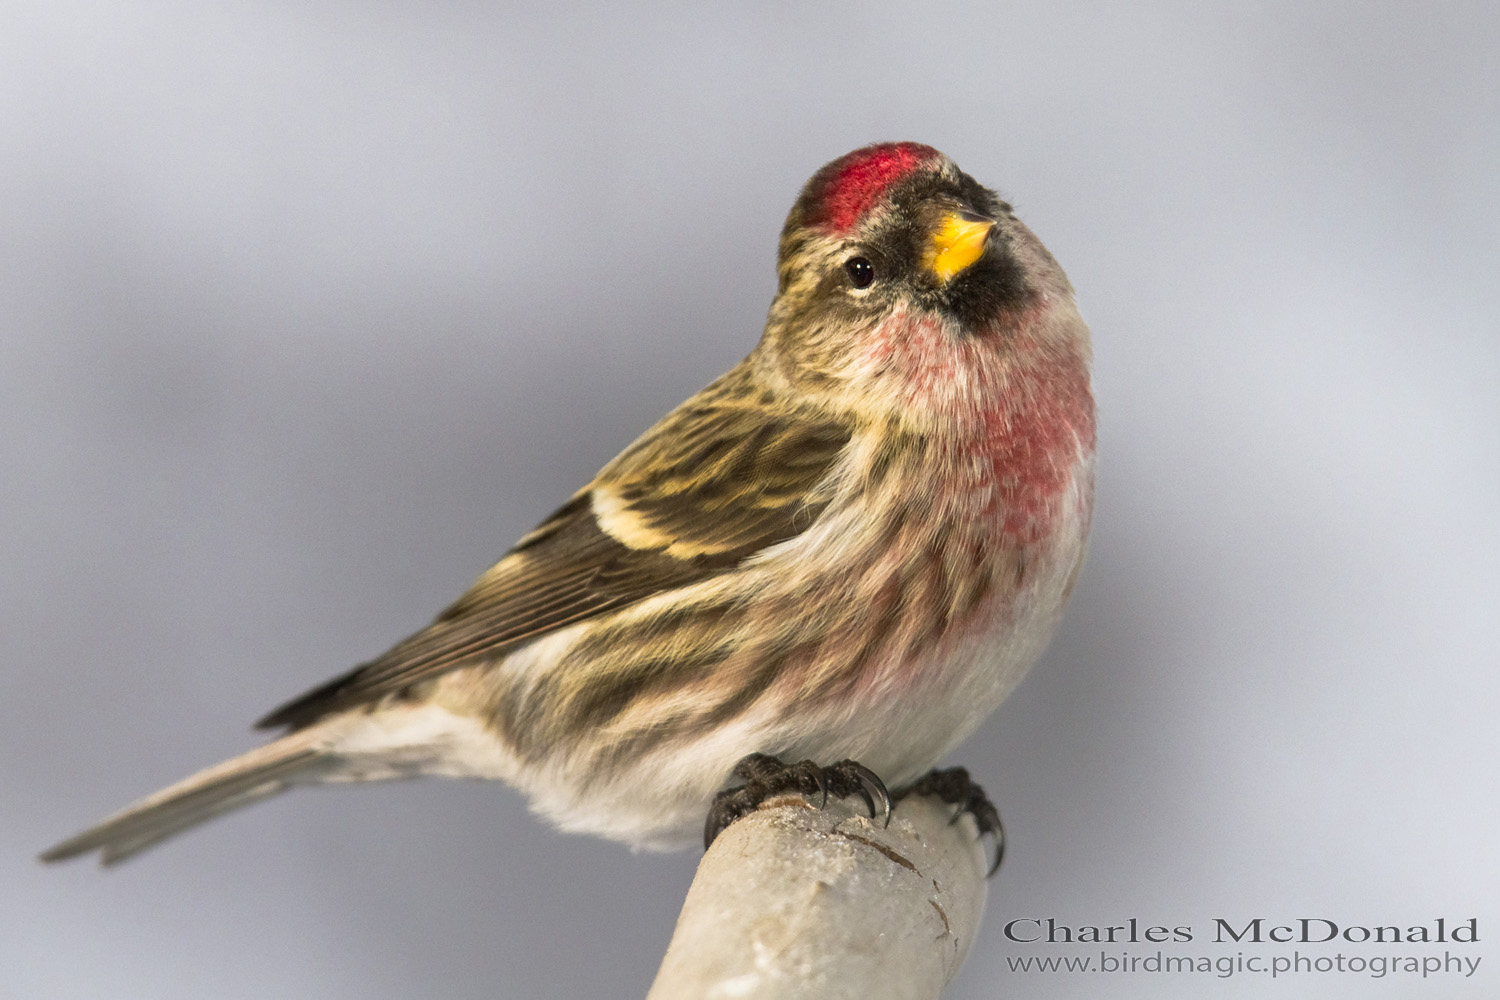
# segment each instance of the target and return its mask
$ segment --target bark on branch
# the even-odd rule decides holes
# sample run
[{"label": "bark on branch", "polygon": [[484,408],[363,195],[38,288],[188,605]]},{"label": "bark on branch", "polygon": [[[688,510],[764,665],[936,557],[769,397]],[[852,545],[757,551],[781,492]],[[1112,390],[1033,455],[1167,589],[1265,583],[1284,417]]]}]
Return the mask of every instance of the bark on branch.
[{"label": "bark on branch", "polygon": [[862,800],[830,801],[825,809],[816,809],[797,796],[772,801],[725,829],[702,859],[648,1000],[726,1000],[730,998],[824,1000],[887,998],[910,1000],[934,999],[959,968],[975,935],[985,905],[987,860],[970,817],[950,824],[954,806],[914,795],[899,803],[887,829],[868,820]]}]

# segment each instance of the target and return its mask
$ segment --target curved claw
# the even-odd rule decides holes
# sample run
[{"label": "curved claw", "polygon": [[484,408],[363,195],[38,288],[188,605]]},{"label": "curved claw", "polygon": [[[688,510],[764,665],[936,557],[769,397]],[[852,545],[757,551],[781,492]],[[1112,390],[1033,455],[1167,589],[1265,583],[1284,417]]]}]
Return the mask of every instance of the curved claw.
[{"label": "curved claw", "polygon": [[811,761],[802,761],[798,766],[814,783],[820,795],[819,809],[826,807],[829,795],[829,789],[821,768]]},{"label": "curved claw", "polygon": [[872,771],[858,762],[847,762],[861,784],[861,793],[867,803],[872,821],[877,818],[877,800],[879,804],[879,812],[883,827],[889,827],[892,809],[890,793],[882,780]]},{"label": "curved claw", "polygon": [[912,794],[932,796],[957,807],[948,824],[954,825],[966,812],[974,818],[980,837],[993,836],[995,845],[995,855],[986,877],[993,876],[1000,866],[1005,854],[1006,840],[1002,823],[998,812],[980,785],[972,781],[967,771],[960,766],[931,772],[895,793],[899,799]]},{"label": "curved claw", "polygon": [[[976,814],[976,822],[980,827],[980,835],[981,839],[987,836],[993,838],[995,846],[994,859],[986,874],[986,878],[993,877],[999,869],[1003,860],[1005,852],[1005,840],[1003,828],[998,823],[998,816],[994,817],[996,824],[993,829],[987,828]],[[974,812],[975,804],[971,802],[961,804],[951,817],[947,825],[956,825],[963,816]]]},{"label": "curved claw", "polygon": [[996,830],[993,834],[995,842],[995,854],[994,859],[986,875],[987,879],[993,877],[998,871],[1004,858],[1006,845],[1003,830]]},{"label": "curved claw", "polygon": [[[947,824],[954,825],[966,814],[974,815],[979,829],[981,839],[987,836],[993,838],[995,849],[994,859],[986,874],[986,878],[993,877],[999,869],[1004,858],[1006,844],[1003,827],[999,822],[998,814],[993,815],[993,827],[989,826],[985,818],[980,816],[975,808],[984,808],[977,803],[972,801],[960,805]],[[988,806],[988,800],[983,800],[984,805]]]}]

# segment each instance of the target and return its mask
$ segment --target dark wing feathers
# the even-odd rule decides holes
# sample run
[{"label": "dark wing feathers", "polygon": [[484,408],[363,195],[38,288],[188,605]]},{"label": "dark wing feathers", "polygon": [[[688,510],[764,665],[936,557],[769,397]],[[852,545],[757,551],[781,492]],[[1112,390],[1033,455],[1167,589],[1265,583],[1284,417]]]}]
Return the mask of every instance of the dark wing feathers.
[{"label": "dark wing feathers", "polygon": [[[596,481],[518,542],[512,551],[427,627],[380,656],[276,709],[256,725],[303,727],[331,712],[382,697],[456,667],[478,662],[562,627],[627,606],[655,594],[731,570],[750,554],[805,531],[827,502],[819,490],[851,435],[849,428],[824,420],[768,418],[763,412],[710,404],[682,406],[605,468]],[[651,546],[595,515],[595,491],[605,491],[618,502],[623,517],[650,530]]]},{"label": "dark wing feathers", "polygon": [[684,409],[678,434],[645,437],[602,472],[599,483],[621,498],[650,528],[674,539],[682,547],[738,559],[774,541],[796,536],[811,523],[810,510],[820,510],[826,500],[814,491],[850,438],[850,428],[833,422],[775,420],[756,410]]}]

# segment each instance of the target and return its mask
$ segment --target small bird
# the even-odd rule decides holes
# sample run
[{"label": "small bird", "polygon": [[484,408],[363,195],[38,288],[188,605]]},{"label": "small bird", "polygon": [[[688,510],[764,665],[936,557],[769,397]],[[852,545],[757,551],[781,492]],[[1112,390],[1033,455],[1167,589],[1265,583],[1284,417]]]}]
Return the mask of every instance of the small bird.
[{"label": "small bird", "polygon": [[806,183],[780,234],[777,290],[761,341],[744,360],[661,419],[515,546],[432,623],[380,656],[275,709],[257,725],[286,731],[274,740],[145,798],[41,855],[50,862],[96,851],[111,865],[199,822],[298,785],[436,775],[502,780],[522,791],[534,811],[566,831],[587,832],[645,848],[679,848],[747,810],[733,775],[760,789],[783,758],[795,787],[824,787],[824,766],[883,790],[917,781],[996,708],[1040,654],[1059,621],[1083,559],[1091,514],[1096,441],[1090,339],[1062,268],[1006,203],[927,145],[905,142],[865,146],[827,164]]}]

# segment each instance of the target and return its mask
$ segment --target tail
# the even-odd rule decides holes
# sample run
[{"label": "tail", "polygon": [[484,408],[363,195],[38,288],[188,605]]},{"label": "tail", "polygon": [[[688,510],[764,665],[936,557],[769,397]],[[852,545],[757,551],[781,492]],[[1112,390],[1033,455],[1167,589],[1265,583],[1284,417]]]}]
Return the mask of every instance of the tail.
[{"label": "tail", "polygon": [[327,743],[314,728],[292,733],[249,752],[202,771],[137,802],[94,827],[60,843],[40,855],[42,862],[60,861],[98,850],[103,865],[113,865],[171,836],[225,812],[265,799],[297,783],[315,779],[330,761],[325,751]]}]

